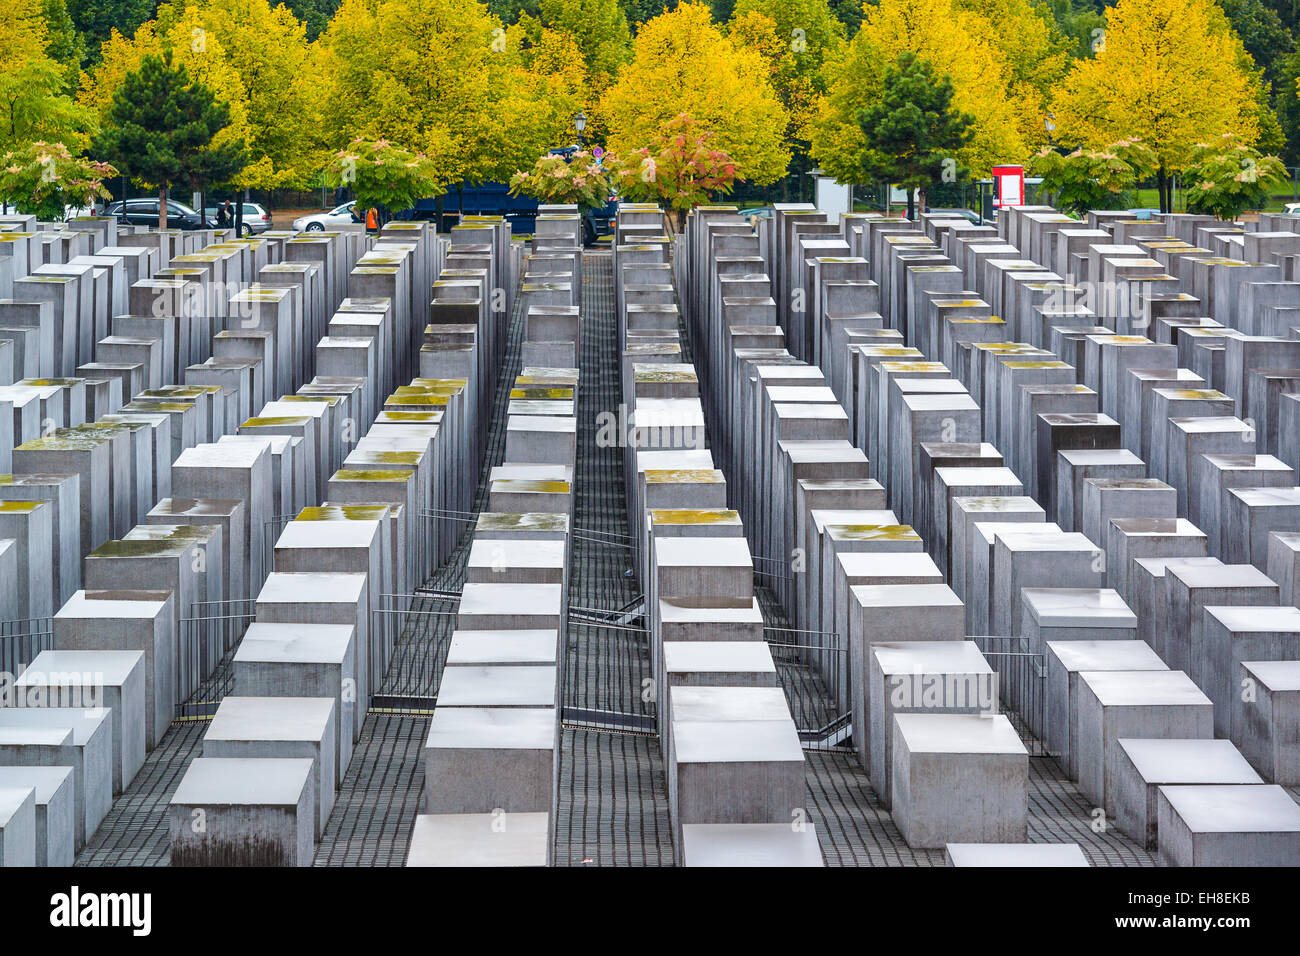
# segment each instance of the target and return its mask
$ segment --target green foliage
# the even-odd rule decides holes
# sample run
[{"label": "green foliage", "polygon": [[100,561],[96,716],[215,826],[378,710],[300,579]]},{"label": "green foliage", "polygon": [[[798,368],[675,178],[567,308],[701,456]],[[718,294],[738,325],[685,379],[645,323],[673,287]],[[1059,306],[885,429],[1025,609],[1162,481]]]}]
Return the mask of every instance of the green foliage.
[{"label": "green foliage", "polygon": [[829,5],[832,12],[835,16],[844,26],[849,36],[853,36],[861,26],[864,17],[861,0],[830,0]]},{"label": "green foliage", "polygon": [[79,75],[80,66],[86,52],[85,38],[79,33],[69,14],[65,0],[43,0],[42,6],[47,28],[47,40],[45,51],[47,56],[64,66],[67,71],[70,86],[75,86]]},{"label": "green foliage", "polygon": [[1032,173],[1043,178],[1042,191],[1054,196],[1054,204],[1064,212],[1081,215],[1089,210],[1125,208],[1131,204],[1131,193],[1140,179],[1150,174],[1157,162],[1154,153],[1137,140],[1116,142],[1101,150],[1087,150],[1080,148],[1064,155],[1046,147],[1034,157],[1030,165]]},{"label": "green foliage", "polygon": [[1289,165],[1300,165],[1300,94],[1300,53],[1292,53],[1283,60],[1279,68],[1282,78],[1275,91],[1274,102],[1283,142],[1280,153],[1284,161]]},{"label": "green foliage", "polygon": [[1195,147],[1190,164],[1183,173],[1190,184],[1185,193],[1189,211],[1204,214],[1212,214],[1223,220],[1234,220],[1245,210],[1262,208],[1267,204],[1271,190],[1288,180],[1286,170],[1277,157],[1263,154],[1230,134],[1226,134],[1218,140]]},{"label": "green foliage", "polygon": [[0,19],[0,150],[24,148],[33,141],[62,142],[78,150],[85,145],[85,133],[94,121],[89,111],[75,103],[69,93],[75,75],[75,64],[60,60],[50,51],[59,52],[66,44],[66,34],[61,38],[50,27],[50,19],[58,16],[45,0],[13,0]]},{"label": "green foliage", "polygon": [[507,26],[515,24],[525,15],[536,18],[539,14],[539,0],[485,0],[489,12]]},{"label": "green foliage", "polygon": [[133,35],[139,26],[155,14],[156,0],[67,0],[67,11],[73,23],[85,41],[86,50],[92,59],[98,60],[100,43],[108,39],[113,29],[127,36]]},{"label": "green foliage", "polygon": [[910,189],[915,188],[921,192],[922,210],[925,206],[925,189],[935,181],[955,182],[964,172],[954,155],[971,139],[974,118],[957,110],[952,106],[953,88],[949,77],[937,75],[929,62],[904,52],[886,72],[881,97],[875,104],[859,112],[858,120],[864,135],[867,149],[863,171],[868,179],[883,180],[909,189],[909,217],[912,213]]},{"label": "green foliage", "polygon": [[286,0],[285,5],[297,18],[305,24],[307,39],[314,41],[328,27],[330,20],[339,7],[340,0]]},{"label": "green foliage", "polygon": [[789,116],[784,134],[785,145],[791,154],[791,163],[784,182],[787,200],[789,187],[799,188],[814,165],[810,156],[809,133],[818,113],[821,97],[826,91],[826,74],[823,67],[827,58],[836,54],[843,42],[844,27],[834,15],[827,0],[736,0],[728,29],[734,41],[760,52],[768,62],[774,90]]},{"label": "green foliage", "polygon": [[1300,17],[1300,0],[1265,0],[1265,4],[1279,16],[1284,22],[1295,23]]},{"label": "green foliage", "polygon": [[0,146],[18,146],[32,141],[38,137],[58,137],[77,142],[90,121],[87,111],[75,104],[66,94],[65,72],[58,64],[45,56],[26,61],[20,73],[0,72]]},{"label": "green foliage", "polygon": [[1083,58],[1091,56],[1102,37],[1106,22],[1103,7],[1085,2],[1077,3],[1072,0],[1043,0],[1041,6],[1049,12],[1060,34],[1072,41],[1072,54],[1073,58]]},{"label": "green foliage", "polygon": [[1261,81],[1255,91],[1253,108],[1258,128],[1258,133],[1254,144],[1264,152],[1270,154],[1280,154],[1286,149],[1287,135],[1281,124],[1279,113],[1273,104],[1283,98],[1284,93],[1270,98],[1267,83]]},{"label": "green foliage", "polygon": [[[230,124],[229,106],[216,100],[207,86],[191,80],[184,65],[172,66],[170,57],[145,56],[138,70],[127,74],[107,113],[105,127],[96,139],[96,151],[117,165],[124,174],[157,186],[162,194],[174,184],[183,185],[196,192],[227,182],[242,170],[247,161],[242,141],[214,143],[214,138]],[[160,226],[166,226],[166,205],[161,204]]]},{"label": "green foliage", "polygon": [[604,167],[593,160],[591,153],[584,151],[572,153],[566,162],[565,156],[549,154],[538,159],[532,170],[516,172],[510,181],[510,195],[526,194],[542,203],[575,203],[582,209],[598,208],[605,205],[613,191],[610,176]]},{"label": "green foliage", "polygon": [[369,140],[358,138],[334,156],[325,169],[325,184],[332,189],[344,188],[352,190],[359,210],[374,208],[396,213],[411,207],[418,199],[444,192],[447,184],[439,182],[435,164],[422,154],[416,154],[392,145],[385,140]]},{"label": "green foliage", "polygon": [[1279,88],[1285,69],[1285,61],[1295,48],[1294,36],[1277,12],[1264,5],[1263,0],[1219,0],[1219,4],[1258,68],[1262,69],[1264,78],[1273,85],[1275,91]]},{"label": "green foliage", "polygon": [[630,25],[634,28],[645,22],[654,18],[677,5],[676,0],[618,0]]},{"label": "green foliage", "polygon": [[627,19],[616,0],[539,0],[540,21],[546,27],[568,34],[573,38],[582,54],[589,77],[602,89],[610,83],[622,64],[631,59],[631,37]]},{"label": "green foliage", "polygon": [[64,144],[37,141],[22,149],[7,151],[0,159],[0,201],[15,207],[22,214],[35,215],[43,221],[62,221],[67,207],[87,207],[99,198],[109,198],[111,194],[103,185],[104,180],[117,176],[117,171],[113,166],[74,156]]}]

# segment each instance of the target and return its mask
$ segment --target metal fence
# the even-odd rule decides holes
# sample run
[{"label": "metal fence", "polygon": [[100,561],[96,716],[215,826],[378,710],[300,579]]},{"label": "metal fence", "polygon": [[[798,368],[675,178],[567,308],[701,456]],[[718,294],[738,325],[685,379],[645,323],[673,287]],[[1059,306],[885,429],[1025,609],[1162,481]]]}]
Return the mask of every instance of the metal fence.
[{"label": "metal fence", "polygon": [[780,683],[783,688],[801,741],[806,750],[840,750],[846,748],[852,734],[849,701],[848,649],[839,633],[771,626],[764,627],[764,638],[772,654]]},{"label": "metal fence", "polygon": [[273,515],[263,523],[263,532],[264,568],[269,569],[274,568],[274,551],[276,543],[287,525],[297,517],[293,514]]},{"label": "metal fence", "polygon": [[569,621],[591,625],[608,625],[644,629],[646,625],[645,615],[646,609],[644,597],[640,594],[617,609],[594,608],[572,605],[567,606],[567,616]]},{"label": "metal fence", "polygon": [[233,654],[247,628],[255,620],[255,599],[232,599],[228,600],[193,602],[188,615],[179,620],[180,641],[177,651],[174,671],[178,704],[175,719],[210,717],[225,696],[233,692]]},{"label": "metal fence", "polygon": [[0,672],[17,676],[30,664],[41,651],[51,649],[53,642],[52,617],[0,621]]},{"label": "metal fence", "polygon": [[372,710],[423,713],[431,711],[435,705],[451,638],[456,626],[460,593],[451,591],[439,593],[421,591],[415,594],[385,594],[380,597],[382,606],[371,610],[371,632],[382,636],[388,650],[386,668],[382,658],[372,657],[370,684]]},{"label": "metal fence", "polygon": [[1043,741],[1046,722],[1046,668],[1044,655],[1030,652],[1027,641],[1019,637],[991,636],[973,636],[973,640],[997,676],[997,692],[1002,711],[1011,720],[1031,756],[1046,756],[1047,752]]},{"label": "metal fence", "polygon": [[597,529],[574,527],[571,535],[572,539],[614,547],[636,550],[636,538],[625,534]]},{"label": "metal fence", "polygon": [[[661,692],[655,681],[650,634],[647,628],[631,621],[642,620],[636,610],[610,611],[571,607],[569,611],[566,647],[562,649],[564,662],[561,693],[562,719],[568,725],[651,733],[657,732],[657,699]],[[621,617],[628,617],[627,623],[618,623]]]},{"label": "metal fence", "polygon": [[792,580],[794,576],[791,572],[791,566],[788,560],[755,554],[751,554],[751,560],[754,566],[754,574],[763,578],[763,583],[765,583],[775,591],[784,592],[785,586],[777,583]]}]

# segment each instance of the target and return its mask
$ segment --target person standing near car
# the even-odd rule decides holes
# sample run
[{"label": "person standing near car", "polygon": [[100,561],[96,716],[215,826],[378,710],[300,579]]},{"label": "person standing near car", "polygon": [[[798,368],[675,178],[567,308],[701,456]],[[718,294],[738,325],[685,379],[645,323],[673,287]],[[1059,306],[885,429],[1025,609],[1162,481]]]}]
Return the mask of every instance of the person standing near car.
[{"label": "person standing near car", "polygon": [[227,200],[219,206],[216,219],[216,223],[219,228],[229,228],[231,225],[231,202]]},{"label": "person standing near car", "polygon": [[367,211],[365,221],[367,232],[377,232],[379,227],[379,221],[378,210],[374,207],[370,207]]}]

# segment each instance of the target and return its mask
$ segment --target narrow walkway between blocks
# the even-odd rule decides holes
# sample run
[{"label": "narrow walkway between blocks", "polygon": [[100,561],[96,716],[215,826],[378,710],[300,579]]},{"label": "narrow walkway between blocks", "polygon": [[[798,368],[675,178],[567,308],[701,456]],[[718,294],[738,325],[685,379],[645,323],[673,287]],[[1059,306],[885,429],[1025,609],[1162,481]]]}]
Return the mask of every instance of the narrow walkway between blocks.
[{"label": "narrow walkway between blocks", "polygon": [[[643,630],[577,623],[573,608],[632,611],[639,595],[632,569],[622,448],[598,444],[598,418],[603,411],[618,416],[620,397],[620,360],[614,308],[612,261],[608,251],[584,255],[581,308],[582,340],[578,416],[578,445],[569,628],[563,695],[565,709],[609,711],[637,716],[653,715],[653,702],[642,700],[645,679],[651,676],[648,636]],[[562,725],[554,865],[673,865],[673,851],[664,766],[657,736],[645,733],[582,728],[570,723]]]}]

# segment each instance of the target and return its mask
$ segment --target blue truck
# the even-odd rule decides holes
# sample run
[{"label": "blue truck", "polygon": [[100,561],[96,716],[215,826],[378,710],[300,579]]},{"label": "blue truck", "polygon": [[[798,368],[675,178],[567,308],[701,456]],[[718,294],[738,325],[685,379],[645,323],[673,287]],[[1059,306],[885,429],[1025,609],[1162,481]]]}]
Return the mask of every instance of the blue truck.
[{"label": "blue truck", "polygon": [[[511,224],[513,233],[517,235],[533,235],[539,201],[525,195],[511,196],[508,186],[493,181],[474,186],[464,185],[449,190],[444,196],[419,200],[415,207],[398,215],[399,219],[435,220],[440,233],[457,224],[463,215],[497,215],[505,217]],[[604,207],[583,212],[583,243],[591,246],[601,237],[609,235],[618,209],[618,201],[612,198]],[[570,161],[578,146],[552,148],[549,152]]]},{"label": "blue truck", "polygon": [[[490,182],[475,186],[467,186],[451,189],[441,197],[420,199],[414,207],[399,214],[398,219],[436,220],[439,232],[444,232],[458,223],[463,215],[497,215],[505,217],[510,223],[515,235],[535,233],[535,223],[539,202],[525,195],[511,196],[507,185]],[[612,200],[602,208],[583,212],[583,240],[586,245],[594,244],[599,238],[610,234],[619,203]]]}]

